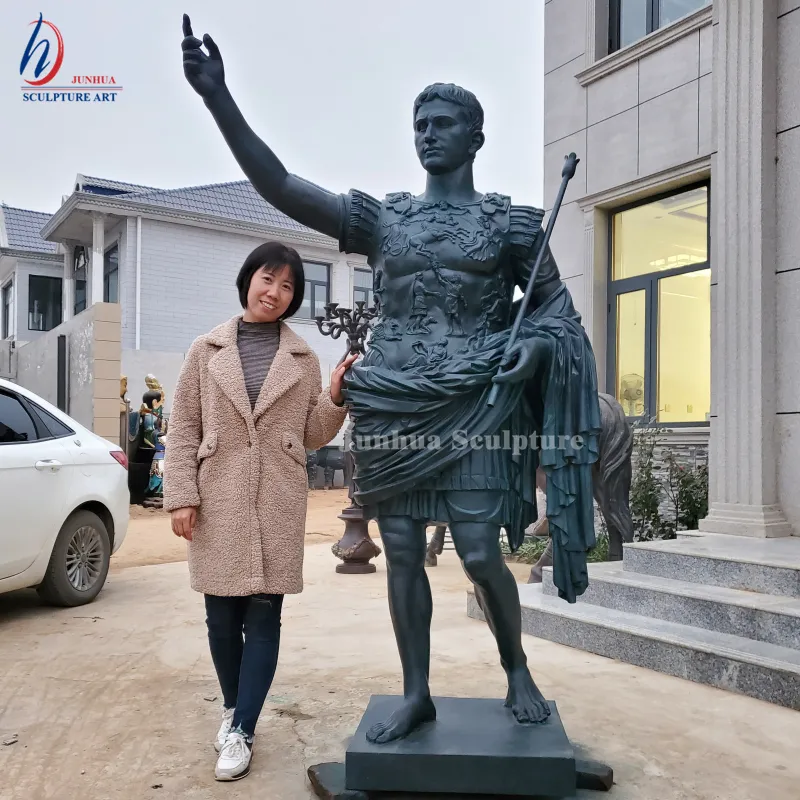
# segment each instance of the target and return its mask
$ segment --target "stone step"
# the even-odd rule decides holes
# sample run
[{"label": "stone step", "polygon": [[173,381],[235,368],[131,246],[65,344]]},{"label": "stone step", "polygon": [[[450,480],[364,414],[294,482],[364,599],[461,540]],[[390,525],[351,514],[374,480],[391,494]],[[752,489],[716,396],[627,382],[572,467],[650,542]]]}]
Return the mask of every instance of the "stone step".
[{"label": "stone step", "polygon": [[[667,674],[739,693],[800,711],[800,651],[749,639],[583,603],[571,604],[543,593],[541,584],[519,585],[522,608],[522,629],[527,634]],[[471,590],[468,594],[468,615],[473,618],[484,619]]]},{"label": "stone step", "polygon": [[[800,649],[800,598],[791,598],[686,582],[657,576],[634,573],[624,569],[620,562],[589,564],[589,588],[579,599],[579,603],[589,603],[607,608],[677,623],[761,641],[784,647]],[[544,568],[542,585],[545,595],[557,597],[557,589],[552,581],[552,568]]]},{"label": "stone step", "polygon": [[788,597],[800,597],[800,536],[782,539],[760,540],[737,536],[707,534],[664,541],[641,542],[624,545],[624,570],[628,572],[644,574],[699,584],[710,585]]}]

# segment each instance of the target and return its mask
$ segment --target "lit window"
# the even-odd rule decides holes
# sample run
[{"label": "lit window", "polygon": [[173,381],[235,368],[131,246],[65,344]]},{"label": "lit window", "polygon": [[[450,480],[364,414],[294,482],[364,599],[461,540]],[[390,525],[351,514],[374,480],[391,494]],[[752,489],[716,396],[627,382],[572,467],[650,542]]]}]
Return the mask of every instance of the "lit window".
[{"label": "lit window", "polygon": [[661,424],[706,423],[710,412],[710,277],[708,235],[708,186],[700,186],[635,206],[611,215],[612,247],[609,292],[609,330],[613,338],[609,351],[609,370],[611,390],[623,406],[626,416],[657,420]]}]

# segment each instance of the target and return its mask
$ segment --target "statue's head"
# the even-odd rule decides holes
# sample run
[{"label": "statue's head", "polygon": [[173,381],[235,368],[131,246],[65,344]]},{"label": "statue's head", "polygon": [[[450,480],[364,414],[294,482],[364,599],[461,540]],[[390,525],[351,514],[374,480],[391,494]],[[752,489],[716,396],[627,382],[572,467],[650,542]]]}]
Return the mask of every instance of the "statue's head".
[{"label": "statue's head", "polygon": [[415,147],[422,166],[431,174],[445,174],[453,171],[465,163],[473,161],[485,138],[482,130],[484,118],[483,109],[474,94],[454,84],[435,83],[424,89],[416,99],[414,105]]}]

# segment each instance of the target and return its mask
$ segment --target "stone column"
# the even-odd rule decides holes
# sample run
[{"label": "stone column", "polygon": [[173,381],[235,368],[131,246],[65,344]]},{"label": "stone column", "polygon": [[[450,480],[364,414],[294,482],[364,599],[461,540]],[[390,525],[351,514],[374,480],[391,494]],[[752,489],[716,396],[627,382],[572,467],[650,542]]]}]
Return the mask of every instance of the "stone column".
[{"label": "stone column", "polygon": [[712,162],[712,404],[710,452],[710,515],[699,524],[702,531],[760,537],[786,536],[793,533],[778,504],[777,469],[778,452],[775,429],[776,393],[776,252],[777,0],[727,0],[716,7],[719,23],[714,68],[717,153]]},{"label": "stone column", "polygon": [[73,272],[73,268],[74,246],[70,244],[64,244],[64,267],[63,290],[62,294],[63,302],[62,320],[66,322],[74,316],[75,295],[75,280]]},{"label": "stone column", "polygon": [[103,302],[103,279],[104,257],[104,215],[97,213],[92,214],[93,232],[90,271],[90,292],[88,305]]}]

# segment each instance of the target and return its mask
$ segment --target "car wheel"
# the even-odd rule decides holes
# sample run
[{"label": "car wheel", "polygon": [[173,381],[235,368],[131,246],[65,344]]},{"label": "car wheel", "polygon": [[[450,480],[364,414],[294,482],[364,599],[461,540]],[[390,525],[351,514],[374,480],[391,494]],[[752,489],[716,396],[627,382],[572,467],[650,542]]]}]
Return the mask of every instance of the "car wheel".
[{"label": "car wheel", "polygon": [[71,515],[63,525],[56,540],[44,580],[37,589],[41,597],[50,604],[67,607],[79,606],[93,601],[102,589],[108,573],[111,551],[109,534],[103,521],[93,512],[82,510]]}]

